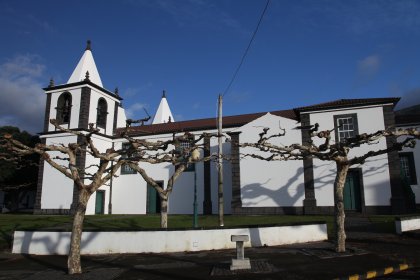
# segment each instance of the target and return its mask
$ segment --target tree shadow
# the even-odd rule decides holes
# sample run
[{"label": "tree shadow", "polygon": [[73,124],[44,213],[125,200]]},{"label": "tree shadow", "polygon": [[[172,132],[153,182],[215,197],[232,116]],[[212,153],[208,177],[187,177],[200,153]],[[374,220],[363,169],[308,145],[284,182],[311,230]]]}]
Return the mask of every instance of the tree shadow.
[{"label": "tree shadow", "polygon": [[[263,198],[269,198],[273,200],[277,206],[273,207],[290,206],[296,206],[294,205],[304,194],[304,185],[303,181],[295,187],[293,185],[303,174],[303,167],[299,167],[293,176],[289,178],[285,185],[279,187],[275,189],[271,189],[263,186],[268,183],[272,180],[270,179],[262,183],[254,183],[246,185],[241,187],[241,191],[242,201],[246,200],[250,201],[254,201],[260,197]],[[250,207],[255,206],[261,203],[261,201],[257,201],[255,202],[246,202],[246,207]],[[291,189],[293,186],[297,191],[292,195]]]},{"label": "tree shadow", "polygon": [[[69,251],[70,245],[70,240],[71,232],[63,231],[22,231],[24,235],[20,236],[16,236],[16,232],[14,235],[13,246],[16,242],[16,247],[17,253],[26,254],[30,254],[35,251],[32,249],[37,246],[41,246],[40,251],[42,253],[50,255],[58,254],[67,255]],[[80,247],[83,253],[83,248],[86,248],[96,237],[100,232],[82,232],[82,239]]]}]

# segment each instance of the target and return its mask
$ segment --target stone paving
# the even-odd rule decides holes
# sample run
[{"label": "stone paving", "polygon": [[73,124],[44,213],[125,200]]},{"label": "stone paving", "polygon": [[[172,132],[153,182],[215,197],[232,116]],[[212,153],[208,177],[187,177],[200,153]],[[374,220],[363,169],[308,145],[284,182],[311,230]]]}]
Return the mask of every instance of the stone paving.
[{"label": "stone paving", "polygon": [[[25,280],[76,279],[98,279],[102,280],[121,279],[127,280],[164,279],[267,279],[346,279],[352,275],[364,275],[368,272],[383,270],[388,267],[395,267],[403,263],[407,263],[412,267],[420,267],[420,231],[412,232],[399,236],[395,234],[382,234],[361,230],[359,226],[356,231],[350,227],[348,231],[348,253],[341,255],[334,252],[332,242],[320,242],[271,247],[245,248],[245,256],[251,260],[251,270],[230,271],[229,267],[232,258],[236,256],[236,249],[199,252],[185,252],[166,254],[130,254],[82,256],[83,275],[70,276],[66,274],[66,256],[50,256],[16,255],[5,252],[0,253],[0,280],[19,279]],[[420,279],[418,268],[412,268],[415,278],[400,278],[403,279]],[[387,279],[399,279],[397,278],[383,278]]]}]

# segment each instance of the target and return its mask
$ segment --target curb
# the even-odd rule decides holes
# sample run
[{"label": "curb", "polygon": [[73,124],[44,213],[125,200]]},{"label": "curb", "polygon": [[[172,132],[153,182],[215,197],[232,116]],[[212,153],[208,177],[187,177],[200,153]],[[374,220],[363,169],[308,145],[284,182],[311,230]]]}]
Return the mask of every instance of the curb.
[{"label": "curb", "polygon": [[371,279],[382,276],[387,275],[392,273],[396,273],[407,269],[413,267],[407,264],[400,264],[398,265],[384,268],[384,269],[375,270],[369,271],[364,274],[356,274],[345,277],[337,278],[333,279],[335,280],[358,280]]}]

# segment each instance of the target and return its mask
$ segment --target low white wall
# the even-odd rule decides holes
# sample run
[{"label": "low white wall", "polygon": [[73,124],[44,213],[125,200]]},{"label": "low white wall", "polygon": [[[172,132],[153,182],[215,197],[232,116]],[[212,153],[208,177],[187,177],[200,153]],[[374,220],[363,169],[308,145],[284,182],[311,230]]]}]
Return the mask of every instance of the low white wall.
[{"label": "low white wall", "polygon": [[408,217],[396,219],[395,222],[396,230],[397,234],[401,234],[406,231],[416,230],[420,229],[420,216],[416,216],[418,217]]},{"label": "low white wall", "polygon": [[[82,236],[81,253],[86,254],[127,253],[154,253],[211,250],[235,248],[236,244],[230,240],[231,235],[250,235],[250,241],[245,243],[246,247],[271,246],[327,240],[327,227],[325,223],[318,224],[311,224],[287,226],[273,226],[249,228],[206,229],[192,230],[174,230],[103,232],[84,232]],[[66,255],[69,249],[70,232],[24,231],[15,231],[12,252],[19,253],[45,255],[53,254]]]}]

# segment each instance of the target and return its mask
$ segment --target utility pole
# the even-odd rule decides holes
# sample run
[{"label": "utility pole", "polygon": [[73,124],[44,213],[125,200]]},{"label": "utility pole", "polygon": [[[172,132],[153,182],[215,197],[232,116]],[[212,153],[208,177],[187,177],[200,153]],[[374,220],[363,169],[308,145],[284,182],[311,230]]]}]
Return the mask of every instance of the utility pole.
[{"label": "utility pole", "polygon": [[194,162],[194,195],[193,212],[193,228],[197,228],[198,226],[198,211],[197,194],[197,178],[196,169],[196,165]]},{"label": "utility pole", "polygon": [[218,100],[218,206],[219,222],[219,226],[223,227],[224,225],[224,205],[223,184],[223,167],[222,152],[223,154],[222,145],[222,95],[219,95]]}]

